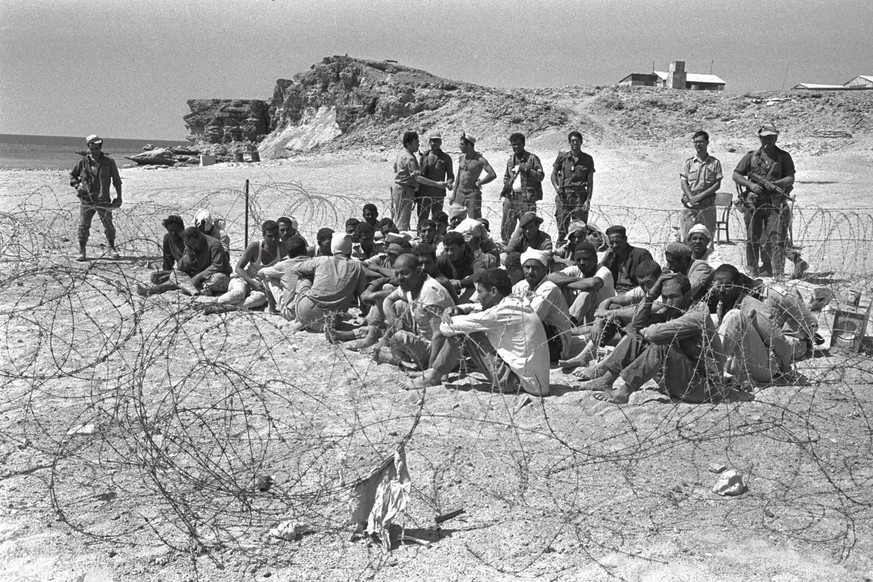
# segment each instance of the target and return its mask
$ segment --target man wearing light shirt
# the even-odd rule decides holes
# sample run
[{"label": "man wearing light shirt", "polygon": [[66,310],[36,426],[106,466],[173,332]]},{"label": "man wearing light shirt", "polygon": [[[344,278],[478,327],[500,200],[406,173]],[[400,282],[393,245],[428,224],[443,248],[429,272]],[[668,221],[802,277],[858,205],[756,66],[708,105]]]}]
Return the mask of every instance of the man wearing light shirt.
[{"label": "man wearing light shirt", "polygon": [[716,231],[716,218],[715,195],[720,187],[723,176],[720,161],[708,153],[709,135],[704,131],[697,131],[693,136],[693,142],[695,149],[695,156],[687,159],[680,174],[680,184],[682,191],[682,202],[685,207],[681,219],[680,229],[682,240],[686,242],[689,229],[696,224],[703,224],[711,233]]},{"label": "man wearing light shirt", "polygon": [[[573,258],[577,264],[566,268],[549,276],[549,280],[563,289],[568,302],[570,315],[576,324],[592,323],[594,319],[594,313],[602,301],[615,295],[614,281],[611,271],[607,268],[597,263],[597,254],[594,246],[587,242],[579,242],[573,251]],[[572,295],[575,290],[576,296]]]}]

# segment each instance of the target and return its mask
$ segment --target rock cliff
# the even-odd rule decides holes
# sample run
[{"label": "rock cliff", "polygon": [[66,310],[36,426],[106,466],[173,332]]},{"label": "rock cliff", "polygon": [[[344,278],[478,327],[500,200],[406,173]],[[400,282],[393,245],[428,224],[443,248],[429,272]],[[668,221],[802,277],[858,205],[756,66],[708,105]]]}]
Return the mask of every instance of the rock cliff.
[{"label": "rock cliff", "polygon": [[242,142],[257,143],[270,131],[269,104],[263,100],[189,99],[187,103],[192,112],[184,116],[189,142],[201,144],[233,144]]}]

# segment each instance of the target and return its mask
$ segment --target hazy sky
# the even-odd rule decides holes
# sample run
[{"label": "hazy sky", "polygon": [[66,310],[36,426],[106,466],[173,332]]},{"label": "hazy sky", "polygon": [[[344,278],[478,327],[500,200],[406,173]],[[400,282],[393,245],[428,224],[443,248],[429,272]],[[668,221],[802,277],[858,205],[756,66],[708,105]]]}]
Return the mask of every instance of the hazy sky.
[{"label": "hazy sky", "polygon": [[182,139],[186,132],[182,119],[188,98],[270,98],[277,78],[289,78],[326,56],[343,54],[370,59],[390,59],[449,78],[500,87],[614,84],[628,73],[665,70],[671,60],[685,60],[689,72],[715,73],[726,80],[728,92],[788,88],[800,82],[842,83],[859,74],[873,75],[873,46],[870,41],[873,0],[725,0],[721,2],[673,0],[470,0],[466,2],[419,0],[141,0],[0,0],[0,133],[79,135],[94,133],[116,137]]}]

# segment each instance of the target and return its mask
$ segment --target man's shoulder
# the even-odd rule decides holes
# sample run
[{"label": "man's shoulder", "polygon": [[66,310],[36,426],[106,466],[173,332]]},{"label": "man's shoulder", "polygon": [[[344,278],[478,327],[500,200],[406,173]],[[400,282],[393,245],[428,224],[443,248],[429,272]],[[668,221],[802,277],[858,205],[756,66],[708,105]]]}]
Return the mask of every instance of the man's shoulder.
[{"label": "man's shoulder", "polygon": [[653,260],[651,253],[647,249],[639,247],[631,247],[630,251],[629,256],[634,258],[638,260]]}]

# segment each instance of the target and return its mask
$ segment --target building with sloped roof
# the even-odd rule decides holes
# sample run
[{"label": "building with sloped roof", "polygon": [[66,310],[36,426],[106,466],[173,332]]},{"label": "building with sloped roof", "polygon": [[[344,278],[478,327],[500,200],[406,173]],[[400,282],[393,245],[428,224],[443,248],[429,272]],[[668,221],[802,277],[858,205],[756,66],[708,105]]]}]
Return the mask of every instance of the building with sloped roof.
[{"label": "building with sloped roof", "polygon": [[670,64],[669,71],[654,71],[650,73],[631,73],[617,84],[625,86],[644,86],[694,90],[708,90],[721,91],[725,89],[726,82],[717,76],[710,74],[698,74],[685,72],[685,61],[675,61]]}]

